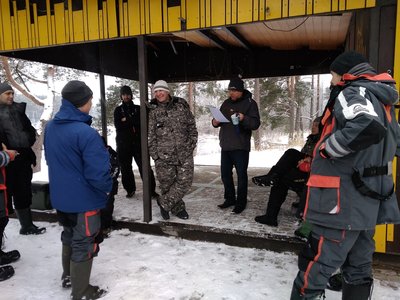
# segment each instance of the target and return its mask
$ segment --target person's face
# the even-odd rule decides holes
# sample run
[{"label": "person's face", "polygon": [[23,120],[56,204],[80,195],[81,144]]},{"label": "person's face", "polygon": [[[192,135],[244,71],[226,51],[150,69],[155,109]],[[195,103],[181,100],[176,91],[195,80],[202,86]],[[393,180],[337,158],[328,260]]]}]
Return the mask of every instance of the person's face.
[{"label": "person's face", "polygon": [[333,71],[331,71],[331,76],[332,76],[331,80],[331,84],[332,86],[336,86],[341,80],[342,76],[338,74]]},{"label": "person's face", "polygon": [[154,92],[155,98],[156,98],[158,102],[163,103],[168,102],[169,98],[169,92],[162,90],[158,90]]},{"label": "person's face", "polygon": [[1,94],[0,95],[0,104],[7,105],[12,105],[13,103],[14,95],[14,91],[10,90],[8,91],[6,91]]},{"label": "person's face", "polygon": [[128,102],[132,100],[132,95],[128,94],[122,94],[121,97],[123,102]]},{"label": "person's face", "polygon": [[319,133],[319,122],[314,122],[312,123],[311,134],[314,135],[315,135]]},{"label": "person's face", "polygon": [[234,90],[228,90],[229,97],[234,101],[235,101],[241,98],[243,94],[243,92],[242,91]]}]

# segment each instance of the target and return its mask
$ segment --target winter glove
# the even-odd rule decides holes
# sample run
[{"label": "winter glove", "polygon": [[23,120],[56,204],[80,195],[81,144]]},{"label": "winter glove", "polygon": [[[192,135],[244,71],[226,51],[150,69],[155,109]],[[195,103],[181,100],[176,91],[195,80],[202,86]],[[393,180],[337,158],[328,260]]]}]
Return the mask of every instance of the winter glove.
[{"label": "winter glove", "polygon": [[321,157],[327,159],[331,158],[327,151],[325,147],[326,147],[325,143],[323,143],[319,148],[319,152]]},{"label": "winter glove", "polygon": [[303,172],[308,173],[311,171],[311,163],[307,161],[303,161],[298,165],[298,169]]}]

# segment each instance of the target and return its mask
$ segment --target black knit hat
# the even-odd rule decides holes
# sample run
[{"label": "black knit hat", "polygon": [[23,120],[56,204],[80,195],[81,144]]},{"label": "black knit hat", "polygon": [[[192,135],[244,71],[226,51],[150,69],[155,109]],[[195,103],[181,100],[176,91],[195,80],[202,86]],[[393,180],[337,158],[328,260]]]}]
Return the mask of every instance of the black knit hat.
[{"label": "black knit hat", "polygon": [[62,98],[70,102],[76,107],[78,108],[84,105],[92,98],[93,94],[92,90],[82,81],[74,80],[72,80],[65,85],[61,92],[62,96]]},{"label": "black knit hat", "polygon": [[122,86],[120,89],[120,93],[121,97],[123,95],[131,95],[132,97],[132,91],[130,87],[125,85],[126,86]]},{"label": "black knit hat", "polygon": [[14,89],[6,82],[2,82],[4,83],[0,83],[0,95],[7,91],[12,90]]},{"label": "black knit hat", "polygon": [[228,87],[228,90],[235,90],[243,92],[244,90],[244,82],[239,78],[232,78],[234,79],[230,80]]},{"label": "black knit hat", "polygon": [[348,51],[350,52],[345,52],[340,55],[334,60],[330,66],[330,70],[340,75],[347,73],[355,66],[359,64],[368,62],[368,61],[364,56],[359,53],[352,51]]}]

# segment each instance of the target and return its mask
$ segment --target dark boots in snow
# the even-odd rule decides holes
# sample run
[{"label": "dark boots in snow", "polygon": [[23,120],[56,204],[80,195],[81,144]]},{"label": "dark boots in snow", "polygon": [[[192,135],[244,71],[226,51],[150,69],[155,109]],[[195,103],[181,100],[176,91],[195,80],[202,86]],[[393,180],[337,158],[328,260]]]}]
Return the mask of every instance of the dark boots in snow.
[{"label": "dark boots in snow", "polygon": [[26,208],[24,209],[20,209],[16,210],[16,214],[18,218],[21,225],[20,234],[25,235],[35,235],[42,234],[47,230],[44,227],[40,228],[33,224],[32,221],[32,217],[30,208]]},{"label": "dark boots in snow", "polygon": [[18,250],[14,250],[7,252],[3,252],[5,251],[0,250],[0,265],[10,264],[11,263],[16,261],[20,258],[20,254]]},{"label": "dark boots in snow", "polygon": [[2,266],[4,267],[0,267],[0,281],[3,281],[8,279],[14,275],[14,270],[12,266]]},{"label": "dark boots in snow", "polygon": [[277,218],[271,217],[266,214],[265,215],[257,216],[255,217],[255,221],[259,223],[274,227],[277,227],[278,225]]},{"label": "dark boots in snow", "polygon": [[260,176],[256,176],[252,178],[252,182],[257,185],[260,186],[271,186],[275,184],[279,179],[279,174],[278,174],[275,172],[269,172],[268,174]]},{"label": "dark boots in snow", "polygon": [[65,288],[70,288],[71,286],[70,266],[70,260],[72,251],[71,247],[63,244],[62,247],[62,263],[63,273],[61,278],[62,282],[62,287]]},{"label": "dark boots in snow", "polygon": [[343,280],[342,300],[367,300],[371,299],[372,294],[372,290],[373,280],[371,277],[368,283],[357,285],[348,284]]},{"label": "dark boots in snow", "polygon": [[102,289],[97,286],[93,286],[89,284],[90,277],[93,259],[91,259],[86,261],[77,263],[72,261],[70,262],[71,280],[72,285],[71,300],[91,300],[100,298],[106,294],[106,290]]}]

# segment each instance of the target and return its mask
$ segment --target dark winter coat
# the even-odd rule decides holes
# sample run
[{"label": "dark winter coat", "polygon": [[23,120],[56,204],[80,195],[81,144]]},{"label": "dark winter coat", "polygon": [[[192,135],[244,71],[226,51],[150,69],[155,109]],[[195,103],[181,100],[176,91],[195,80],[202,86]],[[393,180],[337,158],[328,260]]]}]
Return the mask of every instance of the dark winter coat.
[{"label": "dark winter coat", "polygon": [[[117,147],[121,147],[123,145],[131,147],[135,145],[140,145],[140,106],[136,105],[131,101],[125,102],[115,108],[114,113],[114,123],[116,130],[116,139]],[[126,122],[121,120],[126,117]]]},{"label": "dark winter coat", "polygon": [[[244,90],[242,97],[235,101],[231,100],[230,98],[224,101],[220,108],[220,110],[225,117],[231,122],[227,123],[221,123],[216,127],[220,127],[219,138],[222,151],[245,150],[250,151],[251,147],[250,142],[252,134],[252,130],[258,129],[260,125],[260,117],[258,107],[256,103],[252,98],[252,94],[248,90]],[[231,115],[235,113],[240,113],[244,114],[244,118],[238,125],[234,125],[231,121]]]},{"label": "dark winter coat", "polygon": [[107,198],[107,193],[111,192],[112,184],[112,180],[110,174],[110,162],[109,155],[103,141],[95,129],[90,127],[91,120],[91,116],[80,111],[68,101],[63,99],[60,110],[51,121],[47,124],[44,138],[45,154],[49,170],[50,196],[53,207],[63,212],[70,213],[76,213],[89,211],[103,208],[106,204]]},{"label": "dark winter coat", "polygon": [[300,151],[308,156],[313,157],[313,153],[315,146],[317,143],[320,137],[320,134],[316,134],[314,135],[310,134],[307,138],[306,142],[302,149]]},{"label": "dark winter coat", "polygon": [[13,105],[8,105],[0,104],[0,138],[7,147],[9,149],[17,150],[20,154],[16,159],[27,161],[28,164],[36,165],[36,158],[34,153],[31,148],[36,139],[36,131],[25,113],[26,107],[26,103],[21,103],[13,102]]},{"label": "dark winter coat", "polygon": [[[333,89],[322,119],[323,128],[320,140],[315,149],[308,186],[308,196],[305,214],[306,220],[325,227],[350,230],[369,230],[374,229],[376,224],[389,223],[400,223],[400,214],[395,193],[391,193],[393,188],[392,161],[400,144],[400,129],[394,113],[394,105],[398,100],[398,93],[395,89],[395,83],[391,76],[387,74],[377,75],[369,64],[364,63],[354,67],[348,74],[343,76],[344,81]],[[362,180],[369,189],[379,194],[388,196],[386,200],[379,200],[361,193],[352,181],[352,176],[358,171]],[[387,167],[386,173],[373,176],[364,176],[364,170],[376,167]]]},{"label": "dark winter coat", "polygon": [[149,124],[148,141],[149,153],[153,160],[161,159],[166,164],[178,165],[188,157],[193,156],[193,152],[196,146],[198,134],[194,117],[190,110],[189,106],[184,99],[177,97],[171,97],[167,103],[158,103],[156,99],[152,99],[150,103]]}]

